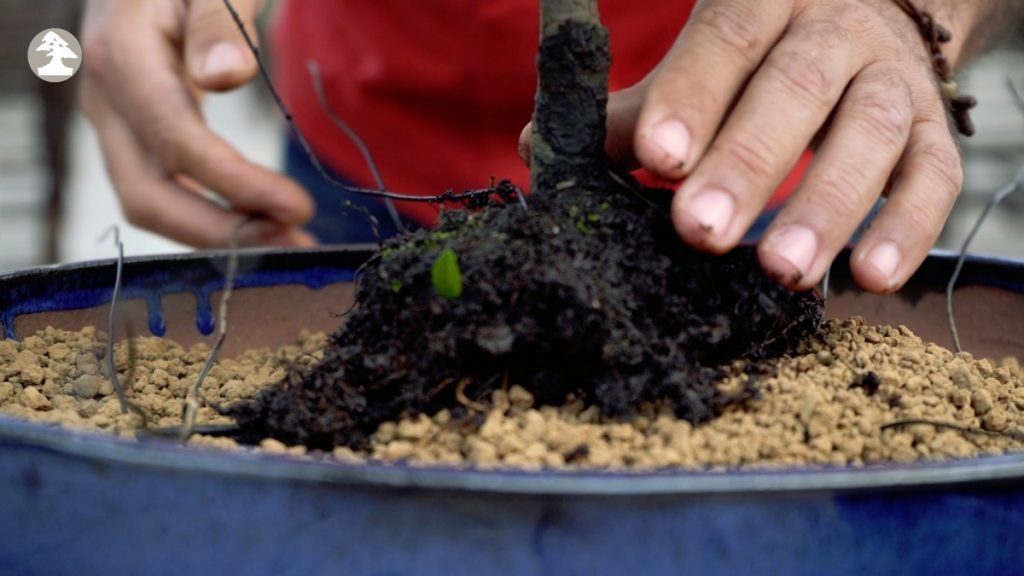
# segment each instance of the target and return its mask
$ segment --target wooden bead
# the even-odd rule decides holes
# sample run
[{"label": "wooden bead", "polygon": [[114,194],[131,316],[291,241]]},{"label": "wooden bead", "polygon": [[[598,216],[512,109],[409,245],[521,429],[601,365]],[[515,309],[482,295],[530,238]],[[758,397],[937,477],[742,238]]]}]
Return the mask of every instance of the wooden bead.
[{"label": "wooden bead", "polygon": [[957,97],[959,93],[958,83],[954,80],[941,81],[940,86],[943,96],[947,99],[952,99]]}]

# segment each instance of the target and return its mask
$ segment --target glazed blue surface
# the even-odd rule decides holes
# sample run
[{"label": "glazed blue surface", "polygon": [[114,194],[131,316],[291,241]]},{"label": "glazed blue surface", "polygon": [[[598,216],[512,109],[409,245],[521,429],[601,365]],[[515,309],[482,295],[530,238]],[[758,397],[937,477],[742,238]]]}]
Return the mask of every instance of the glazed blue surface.
[{"label": "glazed blue surface", "polygon": [[[668,475],[679,487],[676,491],[505,493],[454,485],[449,490],[401,483],[415,476],[459,477],[451,470],[418,471],[402,466],[360,466],[393,472],[393,484],[346,476],[342,466],[249,457],[242,467],[231,456],[208,453],[206,465],[182,450],[177,465],[131,464],[124,458],[83,455],[7,438],[0,442],[0,528],[0,574],[271,574],[275,575],[344,574],[442,575],[465,574],[756,574],[833,575],[940,574],[1019,575],[1024,544],[1024,495],[1019,482],[980,482],[910,491],[883,487],[852,489],[742,489],[719,491],[687,488],[687,474]],[[523,485],[571,475],[546,473],[490,474]],[[602,481],[602,474],[579,474],[592,489]],[[309,473],[329,468],[342,468],[334,478]],[[254,465],[260,464],[277,470],[263,474]],[[293,474],[277,477],[283,467]]]},{"label": "glazed blue surface", "polygon": [[[196,328],[203,335],[211,334],[216,328],[210,296],[224,287],[224,256],[198,258],[182,257],[166,260],[164,265],[153,265],[153,259],[129,259],[125,269],[121,300],[142,299],[147,302],[150,333],[156,336],[164,336],[166,328],[160,299],[169,294],[192,293],[196,301]],[[76,266],[42,269],[38,274],[18,275],[7,280],[7,290],[0,290],[0,322],[4,327],[4,336],[9,339],[16,338],[14,319],[23,314],[92,308],[108,303],[113,293],[115,270],[109,263],[102,262]],[[261,264],[269,256],[252,253],[248,263],[251,270],[240,269],[235,284],[238,288],[260,287],[287,284],[303,285],[314,289],[341,282],[352,282],[356,270],[349,261],[335,266],[318,264],[308,253],[295,253],[293,261],[279,259]],[[305,264],[296,268],[295,261]]]},{"label": "glazed blue surface", "polygon": [[[0,574],[440,574],[827,574],[859,576],[894,574],[1021,574],[1024,545],[1024,455],[862,469],[791,470],[776,472],[557,473],[495,472],[420,468],[374,463],[353,465],[184,449],[164,442],[134,442],[0,418]],[[109,262],[48,269],[0,277],[0,317],[10,338],[17,314],[94,306],[109,299],[114,267]],[[222,287],[223,256],[198,255],[171,259],[138,259],[125,265],[125,295],[153,300],[171,291],[197,294],[197,330],[211,332],[210,293]],[[313,287],[351,280],[367,252],[336,250],[317,253],[258,253],[242,257],[239,286],[298,283]],[[973,258],[964,269],[962,284],[996,285],[1024,293],[1024,263]],[[931,257],[910,290],[938,290],[953,264],[950,257]],[[849,272],[840,265],[836,271],[836,289],[849,289]]]}]

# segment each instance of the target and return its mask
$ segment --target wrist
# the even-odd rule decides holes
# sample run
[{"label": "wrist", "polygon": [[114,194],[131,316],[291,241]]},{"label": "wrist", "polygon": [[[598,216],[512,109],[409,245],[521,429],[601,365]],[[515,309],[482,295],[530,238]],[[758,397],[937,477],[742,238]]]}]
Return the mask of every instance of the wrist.
[{"label": "wrist", "polygon": [[960,94],[954,75],[956,67],[966,59],[965,55],[972,41],[971,31],[973,27],[970,23],[978,19],[980,13],[973,10],[978,6],[970,6],[960,12],[948,12],[958,18],[951,18],[953,24],[940,22],[941,14],[923,5],[928,2],[916,3],[912,0],[892,0],[896,5],[908,16],[917,28],[930,55],[931,64],[948,109],[959,133],[965,136],[973,136],[974,128],[968,112],[977,105],[976,99],[970,96]]},{"label": "wrist", "polygon": [[975,56],[984,50],[992,39],[998,36],[1008,18],[1000,12],[1014,0],[979,0],[971,1],[949,0],[914,0],[918,7],[932,14],[936,22],[946,28],[951,34],[951,40],[942,45],[942,51],[954,70],[961,68]]}]

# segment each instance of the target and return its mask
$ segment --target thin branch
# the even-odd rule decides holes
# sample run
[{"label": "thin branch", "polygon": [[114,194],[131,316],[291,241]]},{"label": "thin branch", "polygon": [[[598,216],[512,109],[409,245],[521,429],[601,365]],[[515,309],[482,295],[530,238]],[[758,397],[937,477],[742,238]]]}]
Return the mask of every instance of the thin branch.
[{"label": "thin branch", "polygon": [[[367,207],[353,202],[350,200],[346,199],[342,201],[341,210],[343,215],[348,210],[352,210],[360,214],[369,224],[373,235],[379,248],[382,247],[384,239],[381,234],[379,220],[370,211]],[[398,231],[404,231],[404,228],[399,228]],[[389,202],[387,199],[385,202]]]},{"label": "thin branch", "polygon": [[[116,262],[116,268],[115,281],[108,318],[108,334],[106,348],[109,378],[120,406],[121,413],[125,414],[130,410],[142,419],[142,427],[146,426],[148,419],[144,410],[139,406],[128,400],[123,386],[118,376],[114,352],[115,330],[119,313],[120,296],[123,282],[124,246],[120,236],[119,226],[114,225],[102,234],[98,241],[101,243],[112,234],[118,251]],[[127,340],[128,352],[128,382],[134,379],[135,350],[130,329]]]},{"label": "thin branch", "polygon": [[[345,133],[351,142],[357,147],[373,177],[376,186],[379,191],[386,191],[385,183],[376,163],[367,145],[355,130],[335,112],[328,99],[325,92],[319,66],[315,60],[309,60],[306,65],[311,77],[315,94],[321,106],[335,126]],[[390,199],[385,198],[384,202],[390,216],[396,228],[400,232],[406,231],[396,208]],[[375,218],[371,224],[376,226]],[[381,241],[377,233],[378,243]]]},{"label": "thin branch", "polygon": [[1000,431],[993,431],[977,428],[971,428],[954,423],[924,419],[909,418],[894,421],[883,424],[879,427],[881,431],[893,428],[910,426],[915,425],[928,425],[937,428],[943,428],[967,434],[974,434],[1011,439],[1017,441],[1024,441],[1024,433],[1017,431],[1002,432]]},{"label": "thin branch", "polygon": [[1011,78],[1007,77],[1006,82],[1012,98],[1016,107],[1021,114],[1024,115],[1024,98]]},{"label": "thin branch", "polygon": [[[1024,188],[1024,167],[1016,173],[1015,180],[997,192],[987,204],[966,238],[960,251],[954,271],[947,285],[946,292],[946,308],[947,320],[955,347],[957,352],[963,352],[955,320],[953,301],[953,293],[965,262],[970,245],[992,211],[1010,196]],[[1019,110],[1024,114],[1024,99],[1012,81],[1008,77],[1007,84],[1012,96]]]},{"label": "thin branch", "polygon": [[954,271],[947,285],[946,292],[946,309],[947,319],[955,347],[957,352],[963,352],[955,320],[953,301],[953,293],[965,262],[970,245],[993,209],[999,205],[1007,198],[1024,187],[1024,169],[1021,169],[1018,173],[1015,181],[1002,189],[988,202],[983,211],[973,226],[960,251]]},{"label": "thin branch", "polygon": [[187,395],[184,405],[183,421],[178,438],[183,442],[188,440],[194,432],[198,410],[201,403],[201,387],[215,363],[228,334],[228,305],[234,288],[238,266],[238,240],[241,229],[253,219],[249,218],[240,222],[233,231],[230,242],[224,288],[220,301],[218,315],[219,336],[200,373]]},{"label": "thin branch", "polygon": [[121,414],[127,413],[128,404],[123,387],[118,377],[114,355],[115,328],[122,285],[124,251],[118,226],[114,225],[102,234],[97,242],[103,243],[112,232],[117,252],[115,283],[111,300],[108,318],[107,358],[108,364],[109,378],[119,402]]},{"label": "thin branch", "polygon": [[449,190],[440,195],[424,196],[350,186],[334,178],[327,172],[307,141],[298,128],[293,116],[288,110],[274,84],[259,51],[240,16],[230,0],[222,0],[249,49],[256,59],[259,71],[277,107],[281,112],[290,131],[321,178],[333,186],[351,193],[394,200],[435,203],[456,202],[465,202],[481,197],[487,197],[494,193],[493,188],[470,190],[458,193]]}]

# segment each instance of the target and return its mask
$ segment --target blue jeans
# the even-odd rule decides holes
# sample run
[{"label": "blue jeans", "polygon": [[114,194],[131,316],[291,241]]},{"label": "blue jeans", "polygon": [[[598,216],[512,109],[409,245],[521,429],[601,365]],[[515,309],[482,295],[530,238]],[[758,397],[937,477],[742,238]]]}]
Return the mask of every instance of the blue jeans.
[{"label": "blue jeans", "polygon": [[[377,243],[377,238],[369,221],[363,211],[351,207],[346,208],[347,201],[368,211],[378,221],[381,240],[398,234],[398,230],[382,198],[356,194],[336,187],[322,178],[301,147],[293,138],[288,137],[285,153],[285,172],[311,194],[315,204],[315,214],[311,222],[306,226],[306,230],[312,234],[323,244],[336,244]],[[347,178],[325,167],[324,168],[333,178],[344,183],[350,183]],[[417,225],[403,219],[403,225],[408,229],[415,229]]]}]

